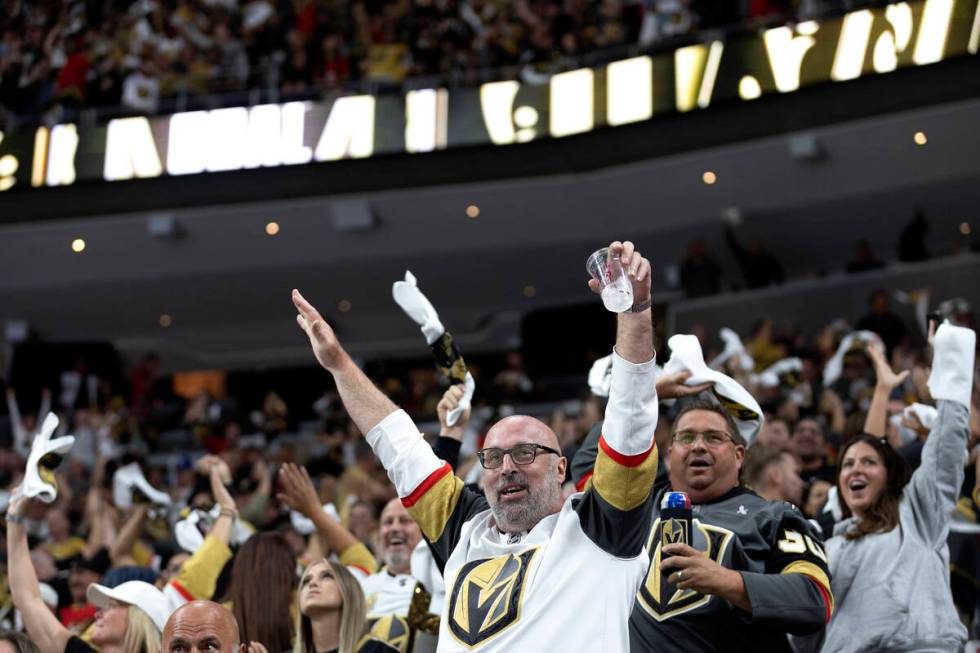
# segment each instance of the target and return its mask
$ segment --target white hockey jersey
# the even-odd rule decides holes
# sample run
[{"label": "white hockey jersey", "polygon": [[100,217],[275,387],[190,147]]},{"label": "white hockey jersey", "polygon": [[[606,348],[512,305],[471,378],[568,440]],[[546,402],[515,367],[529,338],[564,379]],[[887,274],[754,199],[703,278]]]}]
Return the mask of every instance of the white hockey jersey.
[{"label": "white hockey jersey", "polygon": [[500,533],[484,496],[468,491],[447,464],[437,459],[407,414],[400,410],[390,414],[366,436],[387,470],[404,503],[431,544],[436,561],[443,567],[447,594],[440,627],[439,653],[471,651],[575,650],[628,651],[628,621],[634,598],[648,566],[643,544],[649,528],[651,510],[649,504],[658,458],[654,442],[657,408],[653,360],[636,366],[614,354],[610,396],[591,489],[568,498],[560,512],[544,518],[525,534]]}]

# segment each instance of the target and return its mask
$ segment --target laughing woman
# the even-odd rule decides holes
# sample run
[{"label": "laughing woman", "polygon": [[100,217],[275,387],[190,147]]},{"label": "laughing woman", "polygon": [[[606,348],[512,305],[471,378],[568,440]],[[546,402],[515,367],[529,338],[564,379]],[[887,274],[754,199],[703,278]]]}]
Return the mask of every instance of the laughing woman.
[{"label": "laughing woman", "polygon": [[343,565],[327,559],[309,565],[302,577],[299,590],[299,608],[294,653],[398,653],[398,649],[366,635],[366,609],[364,595],[356,579]]},{"label": "laughing woman", "polygon": [[[961,651],[967,637],[951,598],[947,537],[951,515],[964,478],[974,364],[975,332],[947,324],[940,326],[933,340],[934,355],[929,387],[938,409],[938,418],[923,449],[921,466],[909,478],[907,465],[884,438],[886,406],[890,392],[904,377],[895,375],[879,352],[872,353],[877,375],[875,394],[865,427],[866,433],[849,440],[841,452],[837,490],[845,519],[834,527],[834,536],[826,544],[836,611],[826,630],[821,650],[825,652],[947,652]],[[817,650],[819,642],[809,641],[798,649]]]}]

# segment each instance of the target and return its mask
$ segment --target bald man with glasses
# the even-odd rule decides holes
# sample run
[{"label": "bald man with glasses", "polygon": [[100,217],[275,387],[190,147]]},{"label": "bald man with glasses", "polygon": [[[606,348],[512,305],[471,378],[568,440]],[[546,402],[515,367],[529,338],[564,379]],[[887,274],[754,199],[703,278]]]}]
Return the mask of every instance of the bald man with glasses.
[{"label": "bald man with glasses", "polygon": [[346,409],[384,465],[403,502],[423,532],[445,577],[447,593],[438,645],[439,652],[551,650],[625,651],[628,647],[627,619],[648,564],[643,548],[650,521],[650,498],[658,461],[654,437],[658,413],[654,374],[653,330],[650,307],[650,265],[630,243],[613,242],[609,249],[620,256],[634,289],[635,307],[618,316],[611,390],[591,490],[562,501],[562,487],[568,467],[554,432],[542,422],[529,416],[511,416],[496,423],[489,431],[479,457],[484,469],[485,497],[467,489],[448,464],[437,458],[408,415],[381,393],[349,358],[322,317],[296,290],[293,295],[299,324],[307,334],[319,363],[332,374]]}]

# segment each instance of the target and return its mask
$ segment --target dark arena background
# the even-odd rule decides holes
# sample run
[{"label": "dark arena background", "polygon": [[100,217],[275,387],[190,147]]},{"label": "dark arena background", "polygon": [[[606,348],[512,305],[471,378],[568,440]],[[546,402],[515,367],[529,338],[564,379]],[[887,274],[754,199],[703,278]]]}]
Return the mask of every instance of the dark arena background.
[{"label": "dark arena background", "polygon": [[[232,606],[250,653],[305,652],[291,616],[273,627],[247,609],[244,562],[248,536],[286,542],[301,571],[330,555],[351,567],[353,541],[376,569],[450,603],[456,600],[435,544],[437,588],[390,552],[421,536],[393,534],[389,500],[415,501],[390,480],[295,319],[294,287],[316,306],[354,361],[438,449],[440,399],[468,371],[476,387],[457,451],[456,475],[478,489],[484,472],[477,455],[495,422],[510,415],[533,415],[551,428],[569,465],[564,494],[591,487],[572,464],[607,407],[588,372],[614,349],[617,319],[588,288],[587,256],[615,241],[630,241],[651,264],[653,341],[659,366],[671,361],[674,334],[696,335],[705,362],[755,397],[763,423],[740,453],[740,484],[768,501],[786,501],[822,542],[853,512],[843,500],[847,442],[871,432],[917,474],[931,465],[936,431],[908,407],[943,403],[930,394],[931,320],[975,330],[980,284],[980,1],[740,0],[0,0],[0,387],[0,507],[14,506],[30,483],[55,481],[57,495],[9,512],[0,579],[0,620],[7,632],[24,631],[43,653],[84,645],[108,653],[138,653],[104,635],[107,609],[86,586],[117,588],[139,581]],[[837,588],[840,549],[809,540],[829,570],[826,637],[777,625],[748,627],[719,642],[663,626],[687,618],[692,632],[726,626],[697,611],[740,604],[698,589],[707,603],[654,615],[659,629],[644,649],[632,627],[652,579],[637,596],[627,650],[808,650],[813,651],[980,650],[980,384],[973,384],[965,455],[957,443],[948,492],[932,500],[932,583],[947,602],[916,618],[921,579],[907,570],[881,581],[897,607],[885,626]],[[353,628],[402,651],[540,650],[533,634],[510,641],[521,614],[487,615],[510,625],[471,633],[439,598],[429,606],[430,630],[383,586],[358,576],[367,607]],[[392,285],[411,271],[467,365],[451,382],[414,322],[393,299]],[[212,469],[229,489],[236,525],[226,551],[190,590],[180,568],[229,509],[212,486]],[[76,442],[50,477],[34,443],[49,410]],[[305,518],[287,462],[307,467],[317,505],[329,505],[332,532]],[[662,394],[656,436],[663,475],[681,403]],[[832,635],[834,619],[884,630],[848,648]],[[36,578],[18,573],[15,522],[26,528]],[[275,574],[255,556],[251,588],[265,596]],[[590,618],[581,597],[561,596],[548,609]],[[915,538],[904,516],[870,538]],[[660,563],[660,540],[650,535],[643,554]],[[197,547],[177,535],[193,514]],[[138,607],[143,597],[109,593],[114,602]],[[53,617],[35,615],[37,586]],[[592,651],[618,650],[607,641],[579,642]],[[341,652],[387,650],[343,641]],[[897,380],[883,389],[883,364]],[[885,363],[865,351],[877,342]]]}]

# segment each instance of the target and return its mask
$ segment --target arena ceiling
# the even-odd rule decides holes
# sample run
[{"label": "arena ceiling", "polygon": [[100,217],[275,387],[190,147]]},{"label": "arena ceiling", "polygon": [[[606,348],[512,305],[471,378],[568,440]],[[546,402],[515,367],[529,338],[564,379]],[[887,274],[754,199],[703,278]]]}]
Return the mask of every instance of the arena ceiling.
[{"label": "arena ceiling", "polygon": [[[666,282],[691,238],[702,235],[730,275],[737,270],[722,241],[722,212],[736,206],[742,215],[741,238],[762,237],[783,261],[791,275],[842,267],[858,238],[868,238],[881,258],[893,258],[897,234],[920,206],[932,224],[930,239],[936,251],[966,242],[957,229],[963,221],[980,230],[976,207],[980,204],[980,99],[959,101],[584,172],[353,194],[21,222],[0,226],[0,321],[24,322],[37,335],[51,341],[110,340],[125,352],[160,351],[168,369],[293,365],[311,362],[307,345],[294,323],[289,291],[296,286],[323,308],[352,350],[363,356],[424,353],[419,332],[391,301],[390,285],[409,268],[467,350],[496,349],[515,343],[522,314],[543,307],[591,301],[585,288],[584,257],[613,238],[632,237],[653,260],[659,296],[678,299]],[[147,226],[153,217],[175,218],[182,234],[176,239],[151,238]],[[821,154],[812,161],[792,157],[790,140],[814,137]],[[85,239],[85,251],[75,254],[69,246],[76,237]],[[270,220],[280,225],[277,236],[265,234]],[[704,172],[715,172],[717,182],[705,185]],[[926,145],[914,143],[915,132],[926,134]],[[367,225],[357,223],[365,210],[372,216]],[[470,206],[480,209],[477,218],[466,215]]]}]

